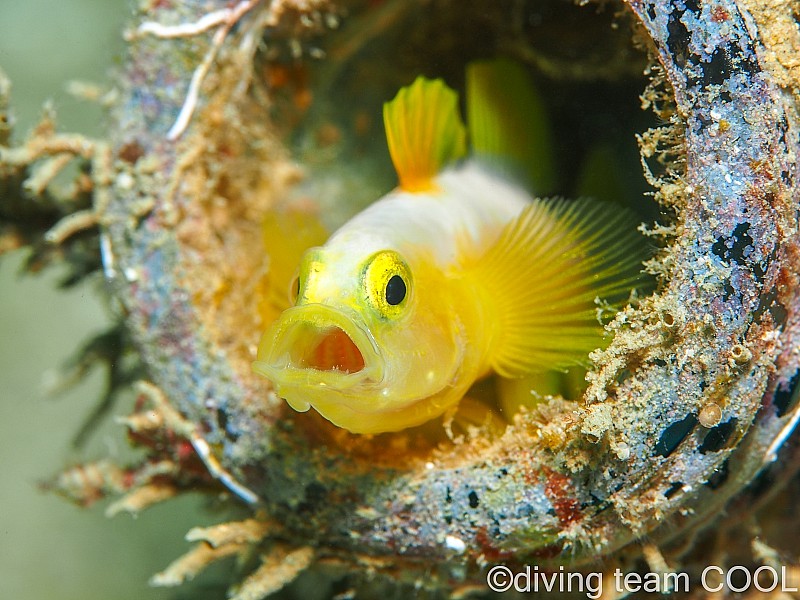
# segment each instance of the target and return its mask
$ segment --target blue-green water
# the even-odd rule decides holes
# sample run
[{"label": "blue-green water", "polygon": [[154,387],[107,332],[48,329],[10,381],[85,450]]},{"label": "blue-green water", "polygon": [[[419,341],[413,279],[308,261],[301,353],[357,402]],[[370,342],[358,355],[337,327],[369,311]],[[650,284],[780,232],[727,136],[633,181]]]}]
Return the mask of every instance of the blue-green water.
[{"label": "blue-green water", "polygon": [[[108,420],[79,453],[71,448],[71,439],[100,396],[104,377],[100,368],[74,390],[53,399],[43,391],[48,376],[62,365],[82,341],[104,329],[110,322],[97,281],[67,293],[55,291],[58,269],[34,277],[17,275],[24,255],[21,251],[0,260],[0,486],[0,597],[18,600],[151,600],[176,597],[176,591],[149,588],[147,579],[189,548],[182,535],[193,525],[213,522],[215,517],[201,513],[199,498],[186,498],[149,510],[135,520],[125,514],[109,520],[103,516],[104,502],[85,511],[37,488],[37,483],[66,466],[105,455],[124,456],[128,451],[123,428]],[[19,3],[6,0],[0,3],[0,65],[13,81],[12,100],[17,121],[17,142],[32,127],[45,100],[52,99],[58,112],[60,129],[98,135],[103,131],[103,114],[101,108],[71,98],[64,90],[66,81],[73,79],[108,82],[107,74],[122,54],[121,27],[131,13],[125,0],[34,0]],[[131,397],[120,399],[116,413],[129,409]]]}]

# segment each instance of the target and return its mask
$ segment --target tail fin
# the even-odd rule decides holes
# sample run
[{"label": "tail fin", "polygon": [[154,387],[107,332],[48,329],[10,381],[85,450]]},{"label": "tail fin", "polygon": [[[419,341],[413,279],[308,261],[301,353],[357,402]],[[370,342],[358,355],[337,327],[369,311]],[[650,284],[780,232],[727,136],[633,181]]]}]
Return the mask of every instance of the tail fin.
[{"label": "tail fin", "polygon": [[555,181],[555,171],[552,153],[552,135],[542,99],[524,69],[519,65],[506,59],[471,63],[467,68],[466,76],[468,129],[472,148],[477,158],[488,163],[495,169],[513,176],[517,173],[521,174],[525,184],[537,195],[546,195],[553,192]]}]

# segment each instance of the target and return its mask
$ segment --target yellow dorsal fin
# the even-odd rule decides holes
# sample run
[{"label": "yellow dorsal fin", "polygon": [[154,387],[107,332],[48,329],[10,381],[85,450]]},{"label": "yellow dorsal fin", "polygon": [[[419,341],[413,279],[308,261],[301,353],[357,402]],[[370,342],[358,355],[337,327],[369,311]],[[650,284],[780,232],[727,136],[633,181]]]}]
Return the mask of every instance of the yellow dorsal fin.
[{"label": "yellow dorsal fin", "polygon": [[467,116],[471,147],[476,157],[485,161],[501,172],[511,171],[511,175],[521,174],[533,192],[538,195],[545,195],[552,192],[555,183],[552,151],[553,145],[549,122],[542,99],[523,67],[516,63],[503,59],[475,62],[468,65],[466,72],[466,94]]},{"label": "yellow dorsal fin", "polygon": [[631,215],[619,207],[591,200],[536,200],[506,227],[495,244],[474,266],[475,281],[496,321],[489,361],[495,371],[504,377],[520,377],[534,372],[588,364],[588,352],[605,345],[604,325],[618,308],[627,302],[633,289],[641,292],[653,286],[649,277],[643,274],[641,261],[647,257],[646,245]]},{"label": "yellow dorsal fin", "polygon": [[430,80],[420,76],[409,86],[402,88],[393,100],[384,104],[384,121],[390,154],[399,178],[401,188],[410,192],[423,192],[434,188],[433,179],[447,164],[466,155],[466,130],[458,109],[458,95],[440,79]]}]

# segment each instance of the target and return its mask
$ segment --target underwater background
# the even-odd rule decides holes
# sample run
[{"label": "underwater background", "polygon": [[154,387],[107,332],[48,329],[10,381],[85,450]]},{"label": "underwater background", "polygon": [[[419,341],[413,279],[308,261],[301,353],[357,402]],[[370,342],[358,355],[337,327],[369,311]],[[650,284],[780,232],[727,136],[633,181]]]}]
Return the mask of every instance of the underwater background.
[{"label": "underwater background", "polygon": [[[54,268],[36,276],[18,276],[27,252],[23,251],[0,258],[0,387],[3,410],[0,462],[5,479],[0,487],[0,599],[142,598],[204,599],[223,598],[229,581],[230,561],[214,566],[191,585],[175,589],[149,589],[147,580],[190,548],[183,538],[190,528],[243,517],[208,509],[209,499],[190,493],[147,510],[135,520],[124,514],[108,520],[103,513],[109,502],[101,502],[85,511],[41,489],[41,483],[67,467],[105,457],[124,465],[133,452],[127,445],[124,428],[114,422],[113,415],[130,414],[133,393],[121,394],[112,412],[81,447],[75,448],[74,437],[103,397],[106,373],[101,366],[94,367],[86,380],[62,393],[52,393],[63,367],[83,344],[112,326],[100,276],[65,293],[56,289],[65,273]],[[35,123],[45,99],[53,98],[59,130],[101,136],[106,130],[102,108],[72,98],[63,90],[68,80],[79,79],[106,84],[112,80],[108,73],[122,63],[123,44],[120,32],[131,14],[131,0],[58,2],[54,0],[11,4],[8,0],[0,5],[0,64],[13,83],[12,102],[17,118],[15,141],[20,142]],[[643,194],[639,155],[631,132],[616,132],[629,143],[632,203]],[[325,597],[328,588],[299,580],[285,594],[309,600]],[[650,220],[658,217],[658,206],[648,198],[642,219]],[[630,98],[639,116],[639,94],[645,82],[636,80]],[[604,186],[614,179],[602,165],[594,170]],[[674,429],[672,424],[662,431],[652,428],[647,435],[654,442]],[[581,186],[560,191],[569,196],[589,193]],[[652,489],[669,500],[678,488]],[[748,544],[752,531],[735,538],[743,547]],[[697,408],[690,401],[677,406],[681,411]],[[667,312],[666,327],[675,325],[673,313]],[[649,123],[632,126],[632,131],[644,131]],[[155,6],[159,0],[145,0],[140,6]],[[726,541],[729,532],[720,527],[720,540]],[[697,441],[693,448],[703,454],[704,443]],[[572,169],[577,172],[580,162],[574,159]],[[652,456],[647,464],[656,464],[659,459]],[[700,378],[691,385],[706,386]],[[713,251],[704,247],[704,258]]]},{"label": "underwater background", "polygon": [[[103,513],[107,500],[85,510],[40,489],[40,484],[65,467],[104,456],[121,457],[129,452],[123,427],[107,417],[82,448],[73,447],[74,437],[103,395],[106,374],[102,367],[94,367],[85,381],[59,394],[48,393],[56,376],[81,345],[110,326],[109,310],[103,304],[99,277],[65,292],[56,288],[64,273],[55,267],[35,276],[20,275],[27,249],[3,256],[0,262],[0,511],[0,597],[21,600],[56,600],[205,598],[202,588],[214,577],[205,575],[202,583],[177,590],[149,588],[147,580],[190,547],[182,538],[192,526],[218,521],[215,516],[200,510],[201,500],[190,495],[155,507],[134,519],[125,513],[109,520]],[[0,1],[0,66],[12,81],[12,104],[16,123],[14,139],[19,142],[39,118],[44,101],[53,100],[59,130],[97,136],[103,131],[105,118],[101,107],[72,97],[64,90],[68,80],[79,80],[108,85],[110,73],[123,54],[122,27],[131,14],[128,0],[35,0],[16,2]],[[121,395],[112,413],[122,414],[132,403],[133,394]],[[224,597],[219,589],[207,597]]]}]

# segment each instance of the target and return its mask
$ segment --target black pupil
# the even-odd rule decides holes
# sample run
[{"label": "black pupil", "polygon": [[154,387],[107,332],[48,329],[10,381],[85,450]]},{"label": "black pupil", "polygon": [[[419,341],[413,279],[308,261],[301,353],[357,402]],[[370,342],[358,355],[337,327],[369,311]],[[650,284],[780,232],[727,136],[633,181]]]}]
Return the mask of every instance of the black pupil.
[{"label": "black pupil", "polygon": [[401,276],[397,275],[393,275],[389,280],[386,287],[386,300],[389,305],[397,305],[401,303],[405,297],[406,293],[406,286]]}]

